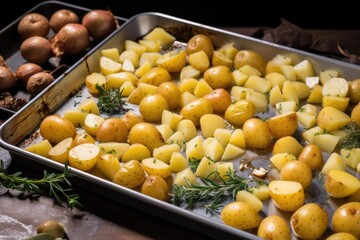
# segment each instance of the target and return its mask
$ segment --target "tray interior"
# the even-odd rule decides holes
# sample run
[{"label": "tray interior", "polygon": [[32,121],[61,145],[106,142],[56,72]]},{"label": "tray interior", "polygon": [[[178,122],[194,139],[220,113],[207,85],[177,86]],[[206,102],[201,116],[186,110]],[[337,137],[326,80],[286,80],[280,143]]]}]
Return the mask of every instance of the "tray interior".
[{"label": "tray interior", "polygon": [[[46,116],[55,112],[60,113],[73,105],[76,100],[75,95],[83,86],[87,75],[99,71],[99,61],[101,54],[101,50],[114,47],[120,50],[124,48],[123,44],[125,40],[136,40],[143,36],[155,27],[160,26],[175,36],[177,40],[185,42],[193,35],[199,33],[205,33],[214,40],[216,47],[228,42],[234,42],[239,49],[252,49],[264,55],[267,61],[277,54],[291,55],[293,59],[303,60],[308,59],[313,65],[318,74],[323,69],[331,68],[336,69],[346,78],[352,79],[358,76],[360,67],[342,62],[311,54],[244,36],[161,14],[155,13],[145,13],[133,17],[120,28],[92,50],[80,61],[70,68],[67,74],[59,81],[42,94],[31,101],[28,106],[17,113],[0,127],[0,144],[9,150],[15,156],[14,160],[21,162],[27,159],[31,161],[57,169],[64,168],[61,164],[25,151],[18,145],[32,140],[29,136],[33,137],[42,119]],[[141,203],[140,209],[157,214],[152,207],[160,211],[160,216],[169,220],[166,215],[174,215],[174,221],[185,221],[191,229],[193,222],[205,228],[205,234],[209,235],[219,231],[229,234],[229,239],[233,236],[251,239],[259,239],[253,235],[227,227],[211,218],[178,208],[166,203],[155,201],[133,191],[100,179],[90,174],[73,169],[76,176],[82,179],[83,186],[90,189],[95,185],[108,197],[124,203],[120,198],[124,196],[129,199],[133,199]],[[274,211],[274,206],[270,206],[268,211]],[[211,227],[212,231],[206,233]],[[127,204],[134,206],[129,201]],[[21,155],[22,160],[18,160]]]}]

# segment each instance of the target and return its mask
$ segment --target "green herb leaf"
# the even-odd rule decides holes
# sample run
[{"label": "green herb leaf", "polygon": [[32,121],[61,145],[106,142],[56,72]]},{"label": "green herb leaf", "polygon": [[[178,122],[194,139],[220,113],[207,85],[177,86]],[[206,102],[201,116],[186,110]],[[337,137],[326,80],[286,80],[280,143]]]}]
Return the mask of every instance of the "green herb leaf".
[{"label": "green herb leaf", "polygon": [[343,128],[345,131],[345,137],[340,139],[340,146],[345,149],[360,148],[360,126],[353,122],[351,122]]},{"label": "green herb leaf", "polygon": [[109,89],[108,90],[106,86],[101,86],[98,84],[96,84],[96,88],[99,92],[99,96],[97,105],[98,105],[100,111],[102,112],[111,113],[109,114],[126,112],[130,109],[128,109],[123,106],[126,106],[126,102],[122,99],[121,93],[122,91],[115,89]]},{"label": "green herb leaf", "polygon": [[68,178],[72,176],[69,169],[66,164],[63,174],[48,173],[45,169],[43,174],[44,174],[42,179],[30,179],[21,176],[22,172],[17,172],[13,174],[9,174],[5,171],[3,162],[4,161],[0,160],[0,184],[9,189],[18,190],[22,192],[30,193],[47,194],[51,197],[53,197],[57,202],[61,203],[64,201],[66,201],[68,207],[73,208],[82,206],[78,200],[79,196],[76,194],[67,194],[73,190],[71,189],[64,189],[63,186],[64,185],[72,186]]},{"label": "green herb leaf", "polygon": [[[264,182],[256,180],[245,179],[240,177],[234,172],[229,171],[226,175],[228,180],[224,180],[220,177],[218,172],[214,172],[207,178],[201,180],[202,184],[198,185],[194,185],[185,179],[189,186],[175,185],[173,187],[172,200],[175,205],[179,206],[184,203],[188,204],[188,208],[192,209],[199,205],[205,207],[207,212],[217,212],[226,198],[231,197],[235,199],[237,192],[241,190],[249,190],[250,183],[259,183],[263,184]],[[216,174],[215,179],[221,179],[220,181],[216,181],[209,178],[212,174]]]}]

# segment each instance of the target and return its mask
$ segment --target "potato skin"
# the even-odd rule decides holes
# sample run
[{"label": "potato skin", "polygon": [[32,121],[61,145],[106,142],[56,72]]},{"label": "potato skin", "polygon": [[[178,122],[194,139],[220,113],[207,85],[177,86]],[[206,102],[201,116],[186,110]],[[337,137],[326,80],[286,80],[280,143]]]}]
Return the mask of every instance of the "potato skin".
[{"label": "potato skin", "polygon": [[125,142],[127,141],[128,133],[128,129],[126,125],[122,119],[118,118],[108,118],[100,124],[96,134],[96,139],[102,142]]},{"label": "potato skin", "polygon": [[249,147],[253,148],[264,149],[270,145],[271,141],[271,135],[267,125],[265,122],[257,118],[251,118],[247,120],[246,120],[243,126],[243,130],[245,138],[246,145]]},{"label": "potato skin", "polygon": [[304,205],[295,211],[291,217],[290,221],[291,227],[293,231],[296,236],[302,239],[319,239],[325,232],[328,225],[328,215],[325,209],[320,206],[319,204],[315,203],[309,203]]},{"label": "potato skin", "polygon": [[210,101],[204,98],[198,98],[183,107],[180,112],[180,115],[182,115],[184,119],[188,119],[192,121],[195,125],[195,126],[199,126],[200,124],[200,117],[206,114],[210,114],[213,113],[213,109],[211,104]]},{"label": "potato skin", "polygon": [[196,34],[198,35],[194,35],[188,42],[186,48],[186,54],[189,55],[192,53],[198,52],[198,51],[202,50],[206,53],[210,60],[211,59],[212,59],[214,48],[211,38],[203,34]]},{"label": "potato skin", "polygon": [[260,215],[256,212],[256,210],[247,203],[243,202],[233,202],[226,205],[221,212],[221,218],[223,222],[227,225],[231,226],[238,229],[245,230],[253,229],[259,226],[261,219]]},{"label": "potato skin", "polygon": [[259,54],[253,51],[249,50],[240,50],[236,55],[234,61],[234,68],[237,69],[245,65],[249,65],[255,68],[261,72],[263,74],[265,74],[266,63],[263,57]]},{"label": "potato skin", "polygon": [[148,176],[147,176],[141,188],[141,193],[145,194],[154,198],[158,199],[162,201],[167,201],[169,197],[169,191],[168,186],[165,180],[159,176],[155,175],[150,175]]},{"label": "potato skin", "polygon": [[170,109],[175,109],[179,106],[181,97],[181,93],[177,85],[173,82],[164,82],[159,85],[157,92],[158,93],[163,96],[166,100]]},{"label": "potato skin", "polygon": [[333,231],[336,232],[346,232],[352,234],[358,239],[360,238],[360,202],[349,202],[342,205],[336,209],[333,215],[332,219]]},{"label": "potato skin", "polygon": [[237,127],[242,127],[246,120],[247,120],[253,117],[256,111],[256,107],[255,106],[251,101],[243,99],[241,99],[232,104],[229,105],[225,112],[224,118],[231,124]]},{"label": "potato skin", "polygon": [[225,66],[221,65],[219,66],[211,67],[205,71],[203,77],[206,82],[214,89],[218,88],[222,88],[226,89],[232,86],[233,82],[232,72],[231,72],[230,68],[229,68]]},{"label": "potato skin", "polygon": [[291,238],[291,234],[289,226],[287,224],[283,218],[277,215],[273,215],[267,217],[262,220],[259,226],[257,234],[260,238],[276,240],[290,240]]},{"label": "potato skin", "polygon": [[159,86],[160,84],[164,82],[168,82],[172,81],[171,76],[169,72],[163,68],[159,67],[155,67],[153,68],[145,74],[139,79],[139,83],[145,83],[150,84],[155,86]]},{"label": "potato skin", "polygon": [[204,96],[205,99],[209,100],[213,108],[213,112],[218,113],[224,113],[228,107],[231,103],[231,96],[229,93],[229,92],[222,88],[217,88],[210,93]]},{"label": "potato skin", "polygon": [[139,105],[139,110],[143,118],[146,122],[158,123],[161,121],[162,115],[163,110],[168,110],[169,108],[167,101],[162,95],[158,94],[152,94],[154,95],[149,95],[144,97],[141,101]]},{"label": "potato skin", "polygon": [[146,146],[150,151],[152,153],[153,149],[160,146],[164,145],[164,140],[161,134],[156,128],[155,126],[149,123],[143,122],[142,122],[133,126],[129,133],[128,138],[128,142],[131,144],[136,143],[140,143]]},{"label": "potato skin", "polygon": [[312,172],[310,167],[306,162],[295,160],[296,161],[291,161],[286,163],[281,169],[280,174],[280,178],[281,180],[290,181],[294,181],[298,182],[302,185],[304,189],[308,188],[311,183],[312,179]]},{"label": "potato skin", "polygon": [[308,163],[312,171],[316,171],[321,169],[323,165],[323,158],[321,149],[316,145],[314,144],[308,144],[303,148],[298,157],[298,160],[301,161]]},{"label": "potato skin", "polygon": [[298,118],[296,113],[294,112],[290,112],[292,113],[287,113],[280,115],[275,116],[267,120],[267,123],[270,131],[272,135],[276,138],[280,138],[286,136],[292,136],[295,132],[297,130],[298,122]]},{"label": "potato skin", "polygon": [[129,188],[134,189],[142,185],[146,177],[145,173],[142,167],[140,162],[136,160],[130,160],[130,161],[121,166],[119,170],[115,173],[113,180],[113,182],[122,186]]},{"label": "potato skin", "polygon": [[76,129],[73,123],[70,121],[58,115],[50,115],[43,119],[40,125],[40,135],[51,143],[56,144],[65,139],[69,137],[74,138],[75,138],[76,134]]},{"label": "potato skin", "polygon": [[356,123],[356,124],[360,126],[360,103],[358,103],[353,109],[351,112],[351,120]]}]

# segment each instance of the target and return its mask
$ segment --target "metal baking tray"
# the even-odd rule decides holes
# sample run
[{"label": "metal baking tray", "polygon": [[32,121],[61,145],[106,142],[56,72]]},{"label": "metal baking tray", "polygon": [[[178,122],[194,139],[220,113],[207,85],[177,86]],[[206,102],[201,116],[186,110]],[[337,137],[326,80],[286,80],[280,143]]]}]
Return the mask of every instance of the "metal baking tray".
[{"label": "metal baking tray", "polygon": [[[74,11],[79,17],[80,21],[85,14],[91,10],[91,9],[71,4],[58,1],[45,1],[35,6],[6,27],[0,31],[0,55],[2,55],[14,73],[19,66],[27,61],[21,56],[20,47],[22,41],[19,36],[17,30],[17,25],[24,16],[30,13],[38,13],[43,15],[49,19],[54,12],[61,9],[68,9]],[[56,71],[53,75],[56,78],[60,78],[65,71],[76,62],[79,61],[81,56],[68,57],[61,62],[65,66]],[[21,87],[15,87],[9,91],[14,97],[30,101],[30,95]],[[15,111],[0,106],[0,111],[1,119],[6,119],[15,113]],[[53,71],[56,67],[57,61],[50,61],[41,66],[46,70]],[[121,17],[115,16],[119,23],[120,24],[124,23],[127,19]],[[88,51],[98,44],[99,42],[92,41]],[[51,29],[47,37],[48,39],[55,35]]]},{"label": "metal baking tray", "polygon": [[[303,60],[308,59],[318,74],[321,70],[330,68],[337,69],[345,79],[354,79],[360,76],[360,66],[350,64],[271,43],[178,18],[158,13],[144,13],[134,16],[92,50],[80,61],[70,68],[62,79],[53,84],[29,103],[26,108],[22,109],[5,122],[0,128],[0,145],[10,152],[13,160],[22,165],[34,169],[50,169],[64,171],[64,165],[26,151],[21,147],[38,138],[38,128],[43,118],[52,113],[61,113],[68,108],[73,108],[75,102],[79,101],[76,94],[80,90],[85,95],[87,91],[84,86],[86,76],[91,73],[99,71],[99,61],[102,49],[113,48],[124,49],[124,40],[137,40],[155,27],[161,27],[175,36],[178,41],[186,42],[195,34],[202,33],[211,37],[217,47],[229,42],[233,42],[237,48],[254,50],[262,54],[268,61],[277,54],[291,55],[293,59]],[[204,210],[198,209],[190,211],[165,202],[159,201],[135,191],[123,187],[85,172],[72,168],[71,171],[76,179],[71,178],[73,184],[109,198],[115,201],[157,216],[215,239],[260,239],[253,234],[230,227],[222,223],[219,216],[206,215]],[[274,205],[269,200],[261,214],[281,214],[289,219],[289,214],[279,213]],[[316,190],[319,185],[315,184],[309,191],[313,191],[311,195],[312,201],[316,197],[321,197]],[[336,207],[338,203],[329,200],[328,208]]]}]

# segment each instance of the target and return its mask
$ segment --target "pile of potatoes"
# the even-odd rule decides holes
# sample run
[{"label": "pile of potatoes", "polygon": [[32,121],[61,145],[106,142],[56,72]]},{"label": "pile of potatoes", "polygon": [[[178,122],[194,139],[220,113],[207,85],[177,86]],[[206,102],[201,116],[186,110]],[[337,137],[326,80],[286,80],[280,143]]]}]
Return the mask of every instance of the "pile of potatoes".
[{"label": "pile of potatoes", "polygon": [[[360,238],[360,183],[358,173],[360,169],[360,149],[337,149],[339,141],[344,135],[343,127],[352,122],[359,124],[360,120],[359,90],[360,80],[347,81],[336,70],[326,69],[316,74],[309,60],[296,61],[287,55],[277,55],[267,61],[257,52],[245,49],[239,50],[232,42],[216,47],[208,36],[201,34],[193,36],[184,47],[166,49],[174,43],[175,37],[161,28],[156,28],[137,41],[125,40],[123,52],[115,48],[103,49],[99,62],[99,71],[88,75],[85,81],[90,97],[73,109],[69,109],[62,115],[47,116],[40,125],[40,133],[44,140],[25,148],[29,151],[93,174],[128,188],[135,189],[160,200],[168,201],[173,184],[186,186],[200,184],[200,178],[211,178],[216,181],[226,181],[228,172],[241,171],[242,156],[246,155],[248,149],[259,152],[271,152],[268,169],[255,169],[249,177],[267,179],[268,171],[277,172],[268,180],[269,184],[259,185],[237,193],[233,202],[221,208],[221,220],[226,224],[239,229],[254,232],[260,237],[271,239],[290,239],[292,234],[302,239],[318,239],[326,236],[329,240],[344,237],[351,239]],[[137,108],[119,116],[103,117],[97,106],[97,84],[119,90],[128,104]],[[345,200],[343,204],[332,214],[326,210],[326,204],[308,202],[306,195],[319,173],[323,178],[324,190],[331,198]],[[263,202],[269,200],[279,212],[290,212],[290,222],[280,215],[269,215],[263,219]],[[195,172],[190,169],[190,163],[195,160],[200,162]],[[272,112],[276,113],[265,119],[263,113]],[[324,152],[331,153],[330,157],[325,158]],[[329,236],[329,224],[334,235]],[[214,171],[219,172],[215,178]]]}]

